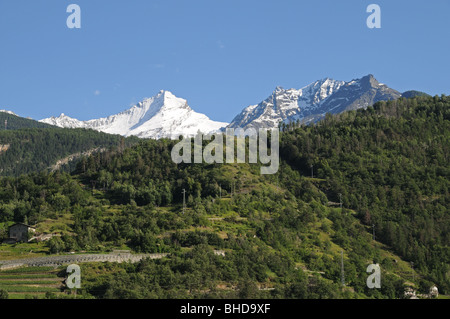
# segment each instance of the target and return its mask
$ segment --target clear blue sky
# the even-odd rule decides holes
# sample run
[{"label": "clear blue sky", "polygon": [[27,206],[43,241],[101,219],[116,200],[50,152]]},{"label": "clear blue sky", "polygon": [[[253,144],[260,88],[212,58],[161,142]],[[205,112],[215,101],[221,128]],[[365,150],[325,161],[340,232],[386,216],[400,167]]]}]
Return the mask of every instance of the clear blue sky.
[{"label": "clear blue sky", "polygon": [[[214,120],[229,121],[246,106],[257,103],[269,96],[277,85],[287,88],[300,88],[318,79],[329,77],[339,80],[350,80],[371,73],[380,81],[399,91],[414,89],[434,94],[450,94],[450,0],[419,1],[309,0],[110,0],[0,0],[0,109],[5,108],[24,116],[39,119],[62,113],[84,120],[115,114],[163,89],[170,90],[177,96],[185,98],[196,111],[204,113]],[[82,28],[77,30],[66,28],[67,6],[73,2],[81,7]],[[372,3],[380,4],[382,12],[382,29],[368,29],[366,7]]]}]

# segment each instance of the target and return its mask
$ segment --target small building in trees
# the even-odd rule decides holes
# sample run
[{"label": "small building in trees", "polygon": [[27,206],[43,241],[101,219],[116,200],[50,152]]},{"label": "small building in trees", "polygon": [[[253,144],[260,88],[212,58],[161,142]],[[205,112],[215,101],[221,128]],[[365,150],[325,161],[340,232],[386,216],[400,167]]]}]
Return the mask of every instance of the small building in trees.
[{"label": "small building in trees", "polygon": [[416,291],[411,287],[405,287],[404,293],[404,297],[407,299],[418,299],[417,294],[416,296]]},{"label": "small building in trees", "polygon": [[17,223],[9,227],[9,237],[17,242],[28,242],[30,232],[31,233],[35,233],[36,229],[33,227],[23,223]]},{"label": "small building in trees", "polygon": [[436,285],[433,285],[430,289],[429,294],[430,298],[438,298],[439,294],[439,293],[438,289]]}]

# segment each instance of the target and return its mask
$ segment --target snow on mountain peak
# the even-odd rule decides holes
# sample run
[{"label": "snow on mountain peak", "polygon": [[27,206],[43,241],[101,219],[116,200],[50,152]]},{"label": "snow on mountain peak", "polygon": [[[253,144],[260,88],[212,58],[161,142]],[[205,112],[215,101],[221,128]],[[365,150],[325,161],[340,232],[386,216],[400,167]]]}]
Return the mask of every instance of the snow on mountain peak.
[{"label": "snow on mountain peak", "polygon": [[162,90],[153,97],[147,98],[130,108],[120,113],[103,118],[86,121],[80,121],[61,114],[59,118],[52,117],[39,121],[61,127],[74,128],[87,128],[112,134],[117,134],[125,136],[137,136],[143,138],[178,138],[179,135],[190,136],[194,135],[199,131],[206,133],[217,131],[228,125],[228,123],[212,121],[204,114],[197,113],[190,108],[186,100],[177,97],[169,91]]},{"label": "snow on mountain peak", "polygon": [[205,133],[217,132],[226,127],[233,128],[276,128],[280,122],[301,121],[305,123],[315,122],[324,117],[326,113],[338,113],[348,110],[353,110],[366,107],[380,100],[389,100],[399,98],[401,94],[376,80],[372,74],[346,82],[335,80],[327,77],[312,83],[300,89],[285,89],[278,85],[270,96],[258,104],[248,106],[234,118],[231,124],[212,121],[206,115],[198,113],[191,109],[186,100],[178,97],[169,91],[161,90],[154,96],[143,100],[132,107],[120,113],[103,118],[86,121],[80,121],[61,114],[59,118],[52,117],[40,121],[42,122],[63,127],[79,127],[88,128],[108,133],[126,136],[132,135],[144,138],[161,138],[165,137],[176,138],[180,135],[193,136],[199,131]]},{"label": "snow on mountain peak", "polygon": [[359,79],[348,82],[335,80],[328,77],[314,82],[300,89],[292,89],[286,90],[278,86],[270,97],[257,105],[250,106],[246,108],[239,114],[235,117],[229,127],[232,128],[246,128],[250,127],[257,128],[272,128],[277,127],[280,122],[301,120],[307,123],[320,119],[327,113],[339,113],[348,109],[356,109],[368,106],[380,100],[386,100],[398,98],[401,94],[380,83],[370,74]]},{"label": "snow on mountain peak", "polygon": [[64,113],[61,113],[59,117],[51,117],[47,119],[40,121],[41,122],[52,125],[60,127],[64,127],[79,128],[83,127],[83,126],[82,122],[78,120],[65,115]]}]

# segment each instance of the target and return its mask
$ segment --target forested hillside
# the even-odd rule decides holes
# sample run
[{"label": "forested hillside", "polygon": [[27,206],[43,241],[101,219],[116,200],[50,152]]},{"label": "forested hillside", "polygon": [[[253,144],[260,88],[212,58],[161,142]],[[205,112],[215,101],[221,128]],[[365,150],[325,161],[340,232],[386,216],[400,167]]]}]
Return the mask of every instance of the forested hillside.
[{"label": "forested hillside", "polygon": [[314,165],[317,171],[317,176],[326,180],[326,188],[331,198],[338,202],[338,193],[342,194],[344,206],[355,210],[363,224],[369,226],[374,225],[378,240],[394,248],[397,253],[413,263],[422,272],[449,289],[450,236],[449,191],[450,169],[449,163],[450,145],[450,97],[421,97],[377,103],[366,110],[347,112],[335,117],[330,117],[316,126],[303,127],[283,135],[282,156],[290,165],[304,174],[308,174],[310,165]]},{"label": "forested hillside", "polygon": [[14,130],[26,128],[49,128],[53,127],[53,126],[30,119],[20,117],[16,115],[5,112],[0,112],[0,126],[1,130],[5,130],[5,124],[7,130]]},{"label": "forested hillside", "polygon": [[[0,175],[7,176],[17,176],[21,174],[44,171],[50,171],[54,166],[58,169],[62,169],[69,172],[74,169],[78,159],[93,152],[97,152],[112,147],[124,147],[133,145],[137,143],[137,138],[126,138],[116,135],[111,135],[90,130],[82,129],[64,129],[50,126],[43,128],[38,126],[34,128],[22,128],[22,125],[18,124],[17,129],[12,129],[8,124],[9,130],[0,130]],[[55,166],[60,159],[61,161],[60,165]],[[30,123],[34,124],[35,120]]]},{"label": "forested hillside", "polygon": [[[278,174],[261,176],[257,164],[174,164],[169,156],[175,141],[161,140],[145,140],[132,147],[119,147],[82,159],[74,172],[35,173],[17,178],[5,177],[0,179],[0,235],[6,236],[6,225],[14,221],[37,225],[37,232],[62,234],[38,248],[49,253],[76,251],[110,251],[114,249],[130,249],[137,252],[167,252],[169,257],[158,260],[146,260],[134,265],[83,265],[84,288],[79,292],[85,297],[112,298],[372,298],[402,298],[405,286],[409,284],[425,294],[433,283],[444,293],[450,293],[449,269],[449,199],[450,97],[419,97],[378,103],[366,110],[353,111],[337,116],[327,116],[325,120],[313,126],[283,125],[281,139],[281,164]],[[378,262],[382,270],[382,289],[369,289],[366,285],[366,266]],[[345,288],[342,287],[341,253],[345,270]],[[183,190],[186,190],[186,208],[183,214]],[[213,251],[224,251],[224,256]],[[338,207],[341,197],[343,208]]]}]

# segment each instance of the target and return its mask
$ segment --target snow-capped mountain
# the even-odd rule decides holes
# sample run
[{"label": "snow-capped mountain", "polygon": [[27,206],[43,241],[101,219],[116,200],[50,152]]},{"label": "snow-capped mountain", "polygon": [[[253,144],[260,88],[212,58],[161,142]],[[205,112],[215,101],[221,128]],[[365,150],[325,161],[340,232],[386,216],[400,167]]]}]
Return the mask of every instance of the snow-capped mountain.
[{"label": "snow-capped mountain", "polygon": [[365,108],[381,100],[390,100],[400,98],[401,93],[378,82],[371,74],[348,82],[335,80],[328,78],[316,81],[307,86],[300,89],[285,89],[278,87],[267,99],[256,105],[250,105],[234,118],[232,123],[218,122],[210,120],[206,115],[197,113],[190,108],[186,100],[175,96],[170,91],[160,91],[156,96],[146,99],[129,109],[118,114],[103,118],[85,121],[81,121],[62,114],[58,117],[52,117],[39,121],[44,123],[67,128],[88,128],[112,134],[117,134],[125,136],[135,136],[143,138],[178,138],[179,135],[192,136],[198,132],[209,133],[220,131],[224,131],[226,127],[233,128],[275,128],[282,122],[300,121],[307,124],[320,120],[328,113],[338,114],[344,111]]},{"label": "snow-capped mountain", "polygon": [[135,136],[143,138],[178,138],[179,135],[192,136],[198,132],[207,133],[215,132],[228,125],[228,123],[212,121],[206,115],[198,113],[191,109],[186,100],[177,97],[168,91],[160,91],[156,96],[146,99],[129,109],[118,114],[103,118],[85,121],[81,121],[62,114],[58,117],[53,117],[41,120],[41,122],[61,127],[70,128],[88,128],[112,134],[117,134],[125,136]]},{"label": "snow-capped mountain", "polygon": [[308,123],[314,122],[324,117],[326,113],[331,113],[336,114],[348,110],[352,110],[366,107],[373,104],[378,101],[396,99],[401,97],[401,93],[390,88],[385,85],[380,83],[370,74],[365,77],[347,82],[334,80],[328,78],[317,81],[301,89],[290,89],[286,90],[278,86],[269,98],[264,101],[256,105],[252,105],[246,108],[238,115],[233,120],[228,127],[233,128],[276,128],[280,122],[301,121]]}]

